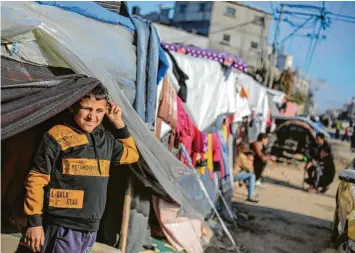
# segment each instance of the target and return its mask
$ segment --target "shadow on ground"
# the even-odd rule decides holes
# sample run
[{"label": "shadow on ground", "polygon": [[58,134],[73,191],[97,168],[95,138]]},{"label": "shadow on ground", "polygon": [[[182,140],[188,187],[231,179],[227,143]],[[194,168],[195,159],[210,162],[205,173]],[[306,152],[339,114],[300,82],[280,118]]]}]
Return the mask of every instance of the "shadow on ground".
[{"label": "shadow on ground", "polygon": [[[280,180],[269,177],[264,177],[263,180],[266,184],[267,183],[275,185],[289,188],[302,191],[306,191],[306,190],[308,186],[305,182],[303,186],[301,185],[297,185],[291,184],[287,182]],[[321,194],[322,196],[331,197],[329,198],[334,198],[334,196],[326,193],[325,194]]]},{"label": "shadow on ground", "polygon": [[[248,219],[238,220],[238,227],[231,230],[232,235],[243,253],[312,253],[335,252],[331,249],[331,244],[329,240],[331,231],[331,222],[316,218],[280,210],[241,203],[233,203],[233,208],[240,214],[244,214],[245,219],[248,215]],[[226,250],[222,250],[215,247],[211,247],[206,251],[207,253],[218,252],[226,252]],[[224,238],[224,244],[230,244],[227,238]]]}]

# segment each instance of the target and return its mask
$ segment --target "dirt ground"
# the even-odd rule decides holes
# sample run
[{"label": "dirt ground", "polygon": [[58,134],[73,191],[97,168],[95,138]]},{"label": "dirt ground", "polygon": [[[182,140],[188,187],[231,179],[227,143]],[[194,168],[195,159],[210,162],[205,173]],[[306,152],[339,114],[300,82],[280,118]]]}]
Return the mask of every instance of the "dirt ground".
[{"label": "dirt ground", "polygon": [[[238,227],[231,231],[236,242],[240,246],[241,252],[262,253],[334,253],[329,240],[335,207],[335,195],[339,181],[337,175],[328,192],[324,195],[314,194],[316,193],[309,194],[302,189],[302,184],[304,176],[304,169],[300,166],[273,163],[264,172],[265,181],[261,187],[257,187],[256,192],[259,196],[260,203],[252,205],[245,201],[247,194],[245,187],[235,189],[234,202],[234,206],[238,211],[238,213],[247,214],[250,219],[238,222]],[[338,171],[344,168],[355,156],[350,150],[350,144],[332,140],[331,142],[335,155],[336,166]],[[210,252],[226,252],[226,250],[222,250],[215,248],[207,250]],[[225,243],[229,244],[228,239],[224,238]]]},{"label": "dirt ground", "polygon": [[[236,228],[231,230],[233,237],[240,248],[240,252],[247,253],[334,253],[329,241],[331,225],[335,207],[335,195],[338,184],[337,175],[328,192],[324,195],[310,194],[302,190],[302,184],[304,172],[302,167],[292,165],[275,163],[269,166],[264,172],[265,180],[262,187],[257,187],[256,192],[259,196],[260,201],[258,204],[252,205],[245,201],[247,194],[245,187],[236,189],[234,197],[234,208],[243,216],[250,218],[249,220],[244,220],[240,219]],[[342,143],[339,141],[331,141],[332,146],[335,154],[337,170],[344,168],[355,156],[349,149],[349,143]],[[1,252],[8,253],[12,253],[16,247],[19,238],[12,236],[2,234],[1,239],[2,248]],[[94,252],[100,253],[107,252],[118,252],[107,246],[96,244]],[[228,252],[228,250],[214,247],[210,247],[206,253]],[[221,243],[227,248],[230,243],[226,236]]]}]

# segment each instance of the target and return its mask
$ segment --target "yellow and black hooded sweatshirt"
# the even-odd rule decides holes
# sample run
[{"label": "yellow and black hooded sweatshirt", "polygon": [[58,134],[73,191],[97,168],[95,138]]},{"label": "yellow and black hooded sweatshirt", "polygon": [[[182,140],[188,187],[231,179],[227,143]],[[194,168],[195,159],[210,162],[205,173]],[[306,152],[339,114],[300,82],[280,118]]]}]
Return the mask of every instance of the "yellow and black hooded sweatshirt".
[{"label": "yellow and black hooded sweatshirt", "polygon": [[44,223],[63,226],[71,229],[88,232],[98,231],[100,220],[105,209],[108,181],[110,168],[118,165],[134,163],[138,160],[139,156],[135,143],[127,128],[117,129],[112,134],[101,126],[97,127],[92,133],[84,133],[73,121],[60,125],[56,125],[44,134],[34,160],[34,164],[29,173],[26,182],[26,196],[24,206],[24,211],[28,216],[28,227],[41,226],[44,218]]}]

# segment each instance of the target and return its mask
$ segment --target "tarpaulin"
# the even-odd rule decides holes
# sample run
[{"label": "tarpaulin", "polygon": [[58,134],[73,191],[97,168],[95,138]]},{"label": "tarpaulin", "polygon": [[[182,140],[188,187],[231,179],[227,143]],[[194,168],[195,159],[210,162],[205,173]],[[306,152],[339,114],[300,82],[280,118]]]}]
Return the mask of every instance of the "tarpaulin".
[{"label": "tarpaulin", "polygon": [[130,30],[134,31],[135,27],[132,22],[131,19],[110,11],[102,7],[96,3],[92,1],[37,1],[39,4],[58,7],[63,9],[67,11],[73,12],[98,21],[115,25],[120,25],[130,29]]},{"label": "tarpaulin", "polygon": [[[171,52],[179,66],[189,78],[189,79],[185,81],[187,88],[187,100],[184,106],[195,125],[200,131],[207,131],[208,128],[215,124],[219,116],[235,113],[237,111],[236,100],[237,95],[235,78],[236,72],[232,71],[228,79],[226,80],[222,66],[218,62],[201,58],[197,58],[187,55]],[[180,90],[179,83],[174,74],[172,67],[169,67],[168,74],[172,84],[175,89]],[[216,128],[216,131],[221,130]]]}]

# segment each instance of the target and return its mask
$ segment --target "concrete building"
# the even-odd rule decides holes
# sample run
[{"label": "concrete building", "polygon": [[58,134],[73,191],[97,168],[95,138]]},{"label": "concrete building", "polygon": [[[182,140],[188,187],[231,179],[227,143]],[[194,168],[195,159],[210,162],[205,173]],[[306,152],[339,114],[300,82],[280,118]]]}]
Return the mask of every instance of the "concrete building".
[{"label": "concrete building", "polygon": [[189,45],[193,45],[202,48],[208,48],[208,46],[209,42],[207,37],[196,34],[190,33],[184,30],[166,25],[153,22],[161,40],[162,41],[169,43],[179,43]]},{"label": "concrete building", "polygon": [[293,65],[293,56],[291,55],[287,55],[284,49],[282,53],[278,55],[277,59],[276,66],[280,71],[283,71],[287,69],[292,69]]},{"label": "concrete building", "polygon": [[159,12],[153,12],[146,15],[143,17],[154,22],[162,24],[169,25],[171,24],[171,20],[170,20],[169,16],[171,9],[172,8],[161,8]]},{"label": "concrete building", "polygon": [[227,52],[241,56],[246,62],[250,68],[258,68],[262,66],[262,62],[267,56],[268,37],[269,33],[271,18],[271,14],[258,9],[253,8],[237,1],[219,1],[211,2],[201,1],[187,2],[179,1],[175,3],[175,13],[171,25],[175,27],[183,29],[189,32],[196,33],[208,37],[209,41],[208,48]]}]

